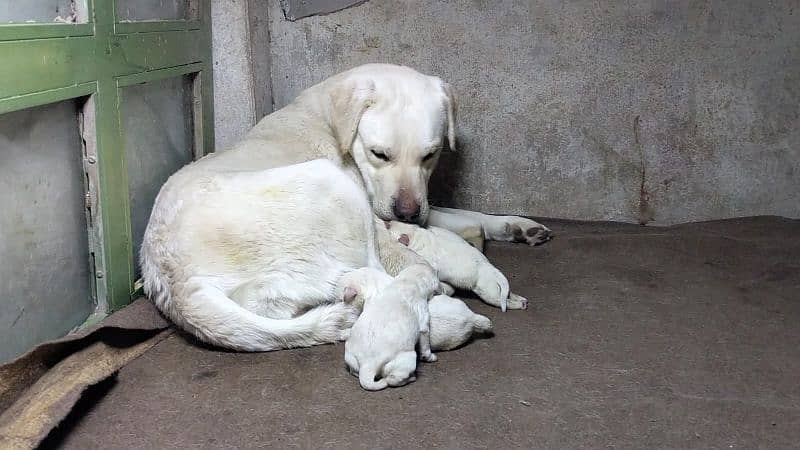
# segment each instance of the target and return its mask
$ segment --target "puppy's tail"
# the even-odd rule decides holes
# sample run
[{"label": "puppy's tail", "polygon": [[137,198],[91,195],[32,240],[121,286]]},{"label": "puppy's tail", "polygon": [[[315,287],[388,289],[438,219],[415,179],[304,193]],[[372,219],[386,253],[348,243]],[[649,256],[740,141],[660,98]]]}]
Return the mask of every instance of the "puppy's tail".
[{"label": "puppy's tail", "polygon": [[482,315],[476,314],[473,317],[473,332],[487,334],[485,333],[490,333],[493,331],[493,327],[491,321],[488,317]]},{"label": "puppy's tail", "polygon": [[366,390],[373,391],[381,390],[387,387],[389,382],[384,378],[376,381],[375,379],[378,374],[379,367],[372,365],[367,365],[359,368],[359,382],[362,388]]}]

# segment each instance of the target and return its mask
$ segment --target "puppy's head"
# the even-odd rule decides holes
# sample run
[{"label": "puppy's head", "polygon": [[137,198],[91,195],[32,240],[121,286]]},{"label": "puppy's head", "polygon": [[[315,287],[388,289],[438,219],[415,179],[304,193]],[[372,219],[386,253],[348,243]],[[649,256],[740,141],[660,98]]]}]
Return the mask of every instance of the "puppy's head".
[{"label": "puppy's head", "polygon": [[338,300],[343,301],[359,309],[363,309],[364,303],[375,296],[391,283],[392,279],[389,275],[384,272],[369,267],[365,267],[348,272],[341,276],[337,284],[337,290],[336,295]]},{"label": "puppy's head", "polygon": [[429,213],[428,194],[428,182],[446,142],[450,149],[455,149],[455,101],[451,88],[439,78],[424,75],[406,67],[380,64],[373,64],[359,67],[344,74],[343,79],[370,88],[352,89],[348,92],[369,92],[369,97],[360,113],[349,150],[362,176],[375,214],[382,219],[424,224]]},{"label": "puppy's head", "polygon": [[394,284],[398,291],[404,288],[413,290],[410,295],[423,297],[428,300],[435,295],[441,292],[441,284],[435,272],[429,265],[423,264],[414,264],[401,271],[395,278]]}]

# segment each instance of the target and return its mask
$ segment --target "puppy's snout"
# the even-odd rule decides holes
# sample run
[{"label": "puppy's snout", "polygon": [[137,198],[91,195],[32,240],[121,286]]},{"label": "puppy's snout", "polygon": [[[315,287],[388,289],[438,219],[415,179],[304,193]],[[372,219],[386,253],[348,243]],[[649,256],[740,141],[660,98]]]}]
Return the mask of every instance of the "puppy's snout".
[{"label": "puppy's snout", "polygon": [[397,219],[404,222],[414,223],[419,221],[420,217],[420,204],[411,193],[405,190],[401,189],[398,195],[393,202],[393,212]]}]

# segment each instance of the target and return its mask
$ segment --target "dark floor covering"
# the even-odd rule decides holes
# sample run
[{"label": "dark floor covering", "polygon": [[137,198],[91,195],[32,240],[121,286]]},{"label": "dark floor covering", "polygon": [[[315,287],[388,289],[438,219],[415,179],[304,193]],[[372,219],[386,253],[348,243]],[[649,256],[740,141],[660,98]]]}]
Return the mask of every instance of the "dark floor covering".
[{"label": "dark floor covering", "polygon": [[134,448],[555,448],[748,448],[780,449],[800,447],[800,222],[771,216],[658,228],[616,224],[550,221],[557,238],[541,247],[492,243],[486,253],[509,277],[513,290],[533,301],[530,310],[503,313],[470,299],[470,307],[493,318],[497,335],[439,355],[439,362],[421,365],[417,382],[405,387],[368,394],[344,368],[342,345],[259,354],[232,353],[201,347],[183,335],[173,335],[121,370],[115,380],[101,384],[47,440],[44,447],[123,449]]}]

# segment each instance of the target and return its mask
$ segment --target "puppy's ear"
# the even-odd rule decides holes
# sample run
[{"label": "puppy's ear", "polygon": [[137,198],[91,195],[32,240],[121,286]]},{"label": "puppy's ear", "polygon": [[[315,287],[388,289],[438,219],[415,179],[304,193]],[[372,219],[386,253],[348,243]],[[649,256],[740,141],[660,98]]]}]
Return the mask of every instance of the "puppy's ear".
[{"label": "puppy's ear", "polygon": [[344,288],[343,293],[343,300],[345,303],[349,303],[353,301],[358,295],[359,293],[357,289],[353,287],[349,286],[348,286]]},{"label": "puppy's ear", "polygon": [[456,151],[456,112],[457,112],[455,96],[451,85],[441,80],[440,81],[443,93],[444,93],[445,105],[447,116],[447,135],[449,147],[451,151]]},{"label": "puppy's ear", "polygon": [[328,113],[328,120],[340,150],[344,154],[350,153],[358,128],[359,123],[364,113],[374,102],[376,88],[373,80],[350,78],[335,82],[330,91],[331,104]]}]

